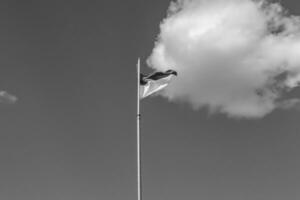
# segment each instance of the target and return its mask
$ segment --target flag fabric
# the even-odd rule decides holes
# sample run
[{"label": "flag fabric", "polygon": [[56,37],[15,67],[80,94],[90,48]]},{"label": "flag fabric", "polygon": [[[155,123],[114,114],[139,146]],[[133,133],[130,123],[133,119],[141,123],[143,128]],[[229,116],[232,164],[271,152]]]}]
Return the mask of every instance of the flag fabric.
[{"label": "flag fabric", "polygon": [[168,70],[165,72],[156,72],[148,76],[144,75],[145,74],[140,74],[140,97],[141,99],[146,97],[156,92],[161,90],[167,86],[176,75],[177,77],[177,72],[173,70]]}]

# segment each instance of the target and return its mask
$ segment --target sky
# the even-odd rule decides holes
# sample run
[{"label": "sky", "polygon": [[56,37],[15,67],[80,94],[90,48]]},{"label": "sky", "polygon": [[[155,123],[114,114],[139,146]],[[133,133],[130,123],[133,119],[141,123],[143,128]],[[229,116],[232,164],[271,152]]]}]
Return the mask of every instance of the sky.
[{"label": "sky", "polygon": [[[146,1],[142,0],[123,1],[119,0],[86,1],[66,0],[41,1],[1,0],[0,22],[1,58],[0,89],[16,96],[19,100],[14,104],[0,104],[0,198],[8,200],[80,200],[84,199],[131,200],[136,198],[136,84],[136,62],[139,56],[142,60],[142,72],[152,71],[146,65],[146,59],[150,56],[159,32],[159,24],[166,16],[169,0]],[[223,114],[209,114],[206,108],[195,111],[189,105],[171,102],[159,96],[145,99],[142,103],[143,188],[144,200],[279,200],[295,200],[300,198],[300,139],[299,110],[277,110],[259,119],[232,119]],[[300,3],[293,0],[281,0],[282,4],[293,14],[300,15]],[[300,91],[294,90],[293,95],[300,95]]]}]

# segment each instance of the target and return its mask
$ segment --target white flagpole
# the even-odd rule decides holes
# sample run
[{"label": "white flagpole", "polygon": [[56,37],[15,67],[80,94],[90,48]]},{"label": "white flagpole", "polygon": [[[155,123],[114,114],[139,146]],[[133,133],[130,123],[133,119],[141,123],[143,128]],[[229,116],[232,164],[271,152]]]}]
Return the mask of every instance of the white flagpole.
[{"label": "white flagpole", "polygon": [[142,200],[142,185],[141,168],[141,147],[140,122],[141,117],[140,110],[140,58],[138,58],[137,67],[137,194],[138,200]]}]

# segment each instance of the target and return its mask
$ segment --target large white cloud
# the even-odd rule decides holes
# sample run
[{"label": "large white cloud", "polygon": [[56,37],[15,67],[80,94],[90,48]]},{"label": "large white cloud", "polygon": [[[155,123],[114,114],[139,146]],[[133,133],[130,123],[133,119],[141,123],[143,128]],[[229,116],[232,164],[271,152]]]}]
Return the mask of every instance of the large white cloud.
[{"label": "large white cloud", "polygon": [[300,79],[300,17],[289,15],[280,4],[257,0],[179,0],[170,4],[167,18],[163,20],[160,26],[160,33],[152,53],[148,60],[149,66],[157,70],[175,69],[180,75],[163,91],[162,95],[173,101],[189,102],[194,108],[208,107],[210,111],[224,113],[232,117],[242,117],[251,118],[262,117],[277,108],[292,108],[299,103],[298,99],[285,99],[282,95],[298,86]]}]

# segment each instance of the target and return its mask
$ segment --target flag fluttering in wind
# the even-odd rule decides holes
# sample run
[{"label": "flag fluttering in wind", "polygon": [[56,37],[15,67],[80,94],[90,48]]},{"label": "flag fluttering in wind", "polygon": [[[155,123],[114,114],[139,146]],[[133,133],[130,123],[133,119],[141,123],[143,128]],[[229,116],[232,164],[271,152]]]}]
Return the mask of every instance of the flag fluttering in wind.
[{"label": "flag fluttering in wind", "polygon": [[148,75],[148,76],[141,73],[140,72],[140,59],[138,59],[137,66],[137,196],[137,200],[142,200],[142,190],[141,161],[141,144],[140,123],[141,116],[140,109],[140,101],[143,97],[144,98],[165,88],[177,74],[177,72],[173,70],[168,70],[164,72],[159,71],[155,72],[152,74]]},{"label": "flag fluttering in wind", "polygon": [[140,74],[140,97],[141,99],[146,97],[152,94],[161,90],[167,86],[176,75],[177,77],[177,72],[173,70],[168,70],[165,72],[156,72],[148,76],[144,75],[145,74]]}]

